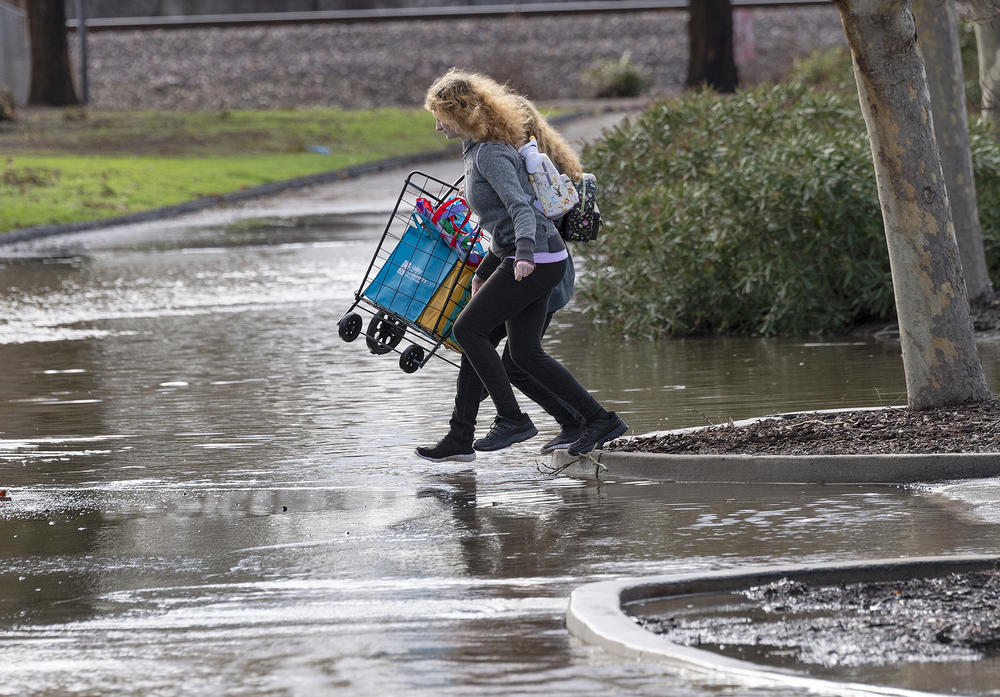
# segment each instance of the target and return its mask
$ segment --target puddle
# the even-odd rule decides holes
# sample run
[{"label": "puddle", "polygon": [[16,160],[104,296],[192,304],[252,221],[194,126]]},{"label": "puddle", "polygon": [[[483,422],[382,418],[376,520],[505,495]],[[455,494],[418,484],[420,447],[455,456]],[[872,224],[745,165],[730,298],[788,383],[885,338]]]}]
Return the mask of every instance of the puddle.
[{"label": "puddle", "polygon": [[[877,487],[786,487],[587,483],[540,474],[538,449],[559,427],[535,407],[525,405],[541,432],[537,438],[465,465],[428,463],[413,456],[413,447],[437,441],[447,427],[456,372],[440,360],[409,376],[399,371],[395,355],[374,357],[363,344],[340,341],[335,326],[351,301],[385,219],[371,214],[350,220],[261,223],[219,219],[199,228],[180,221],[75,237],[62,250],[42,241],[5,269],[0,309],[0,485],[12,500],[0,503],[0,631],[5,661],[4,689],[14,693],[155,694],[177,691],[206,694],[511,695],[770,695],[770,691],[687,675],[667,667],[628,663],[571,639],[563,623],[568,594],[581,583],[623,576],[792,562],[992,551],[998,526],[993,488],[924,490]],[[571,308],[557,315],[546,341],[600,400],[615,404],[637,433],[805,409],[878,406],[904,391],[898,348],[874,343],[772,339],[713,339],[623,342]],[[1000,366],[995,347],[982,352],[993,384]]]}]

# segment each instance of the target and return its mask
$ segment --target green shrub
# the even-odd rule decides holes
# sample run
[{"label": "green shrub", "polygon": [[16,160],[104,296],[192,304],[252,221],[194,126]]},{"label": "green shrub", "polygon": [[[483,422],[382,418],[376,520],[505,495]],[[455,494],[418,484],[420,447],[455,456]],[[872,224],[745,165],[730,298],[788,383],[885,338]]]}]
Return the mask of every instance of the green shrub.
[{"label": "green shrub", "polygon": [[806,57],[795,59],[787,81],[814,88],[856,95],[857,91],[850,51],[845,47],[836,47],[815,51]]},{"label": "green shrub", "polygon": [[[801,84],[819,89],[856,94],[856,87],[850,51],[845,45],[823,50],[818,50],[805,57],[794,60],[787,81]],[[982,94],[979,78],[978,57],[974,26],[971,22],[959,21],[958,26],[959,45],[965,85],[966,101],[970,111],[977,112],[981,109]]]},{"label": "green shrub", "polygon": [[982,228],[985,253],[989,275],[993,282],[994,288],[999,290],[1000,276],[1000,146],[997,132],[991,128],[990,124],[981,118],[970,119],[970,138],[973,160],[979,217]]},{"label": "green shrub", "polygon": [[631,61],[630,51],[625,51],[619,60],[601,59],[595,60],[584,73],[581,79],[584,90],[591,96],[600,98],[617,97],[632,97],[639,96],[652,80],[646,69]]},{"label": "green shrub", "polygon": [[[581,278],[579,296],[590,314],[630,335],[647,336],[711,333],[772,334],[836,333],[865,322],[892,319],[895,312],[887,250],[866,129],[854,93],[819,92],[798,84],[758,87],[726,98],[709,92],[687,94],[675,100],[657,102],[639,117],[609,132],[584,152],[585,168],[597,174],[606,229],[598,244],[577,246],[578,255],[592,271]],[[979,119],[972,119],[970,131],[981,222],[991,278],[1000,280],[1000,137]]]},{"label": "green shrub", "polygon": [[818,93],[801,86],[770,86],[744,91],[728,98],[708,93],[690,93],[675,101],[656,103],[634,121],[612,131],[585,153],[586,168],[597,173],[606,230],[599,244],[577,247],[593,271],[582,281],[579,295],[590,313],[629,334],[645,336],[709,333],[809,333],[838,331],[864,320],[891,318],[893,311],[891,281],[868,141],[855,96]]}]

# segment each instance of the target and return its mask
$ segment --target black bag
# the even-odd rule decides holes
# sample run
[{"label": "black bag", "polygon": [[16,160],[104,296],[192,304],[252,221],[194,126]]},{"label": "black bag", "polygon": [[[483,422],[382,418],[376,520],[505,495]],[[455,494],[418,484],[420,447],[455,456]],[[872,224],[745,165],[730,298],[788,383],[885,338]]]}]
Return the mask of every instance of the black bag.
[{"label": "black bag", "polygon": [[597,189],[596,176],[585,172],[576,187],[579,194],[579,202],[564,215],[559,225],[560,232],[564,240],[571,242],[588,242],[597,238],[602,228],[602,219],[596,199]]}]

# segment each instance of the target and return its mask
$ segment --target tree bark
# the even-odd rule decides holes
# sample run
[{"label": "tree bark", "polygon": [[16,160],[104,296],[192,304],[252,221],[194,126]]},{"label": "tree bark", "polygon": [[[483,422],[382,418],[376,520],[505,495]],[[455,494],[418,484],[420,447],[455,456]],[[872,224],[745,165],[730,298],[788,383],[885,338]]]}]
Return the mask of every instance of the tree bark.
[{"label": "tree bark", "polygon": [[732,8],[729,0],[690,0],[689,7],[688,35],[689,39],[689,60],[686,87],[694,88],[706,85],[720,92],[727,93],[734,92],[738,84],[738,75],[734,57]]},{"label": "tree bark", "polygon": [[892,274],[909,408],[917,409],[984,401],[991,399],[975,341],[941,160],[935,141],[931,105],[923,59],[917,48],[914,20],[908,0],[835,0],[851,48],[861,107],[868,128]]},{"label": "tree bark", "polygon": [[73,85],[70,68],[64,0],[33,0],[28,5],[28,19],[31,48],[31,74],[28,103],[32,105],[63,106],[79,104]]},{"label": "tree bark", "polygon": [[988,23],[976,24],[974,27],[977,44],[978,61],[982,96],[982,113],[995,127],[1000,121],[1000,20],[994,20]]},{"label": "tree bark", "polygon": [[918,46],[923,56],[933,113],[934,132],[941,158],[962,266],[969,297],[973,301],[991,298],[992,291],[983,244],[982,228],[980,223],[969,136],[963,72],[954,0],[912,0],[912,10],[917,28]]}]

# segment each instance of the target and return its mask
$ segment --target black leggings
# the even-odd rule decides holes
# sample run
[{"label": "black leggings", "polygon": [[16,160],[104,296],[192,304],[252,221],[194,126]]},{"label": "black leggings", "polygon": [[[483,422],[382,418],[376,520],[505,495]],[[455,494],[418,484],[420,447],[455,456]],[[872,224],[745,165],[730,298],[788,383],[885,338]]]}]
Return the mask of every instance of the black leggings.
[{"label": "black leggings", "polygon": [[510,356],[516,365],[590,422],[603,413],[603,408],[563,365],[543,351],[540,340],[547,313],[548,297],[552,288],[559,283],[565,272],[567,261],[538,264],[530,275],[518,282],[513,276],[513,261],[507,258],[489,277],[467,304],[453,326],[454,336],[489,393],[500,416],[515,419],[522,415],[502,361],[490,339],[490,332],[501,324],[506,324]]}]

